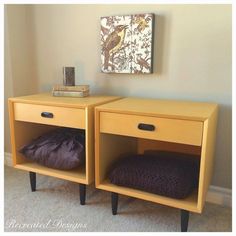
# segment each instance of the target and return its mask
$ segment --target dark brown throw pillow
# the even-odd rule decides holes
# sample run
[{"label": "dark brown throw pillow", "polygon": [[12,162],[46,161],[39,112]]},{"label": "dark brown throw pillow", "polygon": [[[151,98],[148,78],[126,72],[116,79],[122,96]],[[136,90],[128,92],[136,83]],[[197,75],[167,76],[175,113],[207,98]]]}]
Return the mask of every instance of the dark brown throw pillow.
[{"label": "dark brown throw pillow", "polygon": [[36,162],[42,165],[52,168],[64,170],[67,170],[75,168],[84,163],[85,159],[85,137],[84,130],[75,129],[69,128],[60,128],[55,130],[54,130],[44,134],[21,148],[19,152],[23,154],[26,158]]},{"label": "dark brown throw pillow", "polygon": [[196,156],[178,153],[171,152],[159,151],[154,154],[132,155],[125,157],[117,161],[112,167],[109,176],[111,183],[121,186],[133,188],[173,198],[180,199],[186,198],[197,186],[199,173],[199,158]]}]

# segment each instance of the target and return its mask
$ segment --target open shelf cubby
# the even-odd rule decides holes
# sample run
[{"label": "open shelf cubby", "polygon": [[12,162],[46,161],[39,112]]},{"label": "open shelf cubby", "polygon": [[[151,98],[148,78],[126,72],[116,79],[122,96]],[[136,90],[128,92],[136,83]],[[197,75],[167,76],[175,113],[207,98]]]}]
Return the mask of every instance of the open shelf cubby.
[{"label": "open shelf cubby", "polygon": [[115,185],[110,182],[108,178],[108,174],[111,168],[112,164],[120,158],[127,154],[142,154],[146,151],[151,150],[159,150],[179,152],[196,155],[196,158],[200,158],[201,148],[200,146],[196,146],[181,144],[138,138],[112,134],[100,133],[99,136],[99,148],[97,149],[98,153],[99,159],[96,160],[96,184],[97,188],[137,198],[178,208],[188,210],[194,212],[199,212],[198,207],[198,189],[196,188],[187,198],[183,199],[176,199],[155,194],[131,188],[119,186]]},{"label": "open shelf cubby", "polygon": [[[35,139],[41,135],[55,129],[60,127],[56,126],[27,122],[19,121],[15,121],[15,143],[16,147],[15,152],[15,158],[13,158],[13,163],[15,168],[27,171],[41,174],[59,178],[75,182],[82,183],[86,184],[87,182],[86,163],[82,165],[77,168],[69,170],[62,170],[50,168],[36,163],[29,160],[24,157],[25,156],[18,151],[22,146],[27,144],[34,139]],[[87,159],[87,156],[84,158]]]}]

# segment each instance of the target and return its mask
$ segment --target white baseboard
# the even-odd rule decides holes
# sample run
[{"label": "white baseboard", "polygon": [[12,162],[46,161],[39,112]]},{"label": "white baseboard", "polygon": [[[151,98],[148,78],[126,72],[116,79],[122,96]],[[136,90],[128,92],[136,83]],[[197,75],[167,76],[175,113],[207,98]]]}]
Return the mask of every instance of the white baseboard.
[{"label": "white baseboard", "polygon": [[[232,207],[232,190],[230,189],[220,187],[211,185],[207,194],[206,201],[212,203],[224,206],[231,207]],[[4,164],[8,166],[13,166],[12,160],[11,153],[4,152]]]},{"label": "white baseboard", "polygon": [[4,155],[4,164],[8,166],[13,166],[12,157],[11,153],[5,152]]},{"label": "white baseboard", "polygon": [[207,194],[206,201],[212,203],[213,203],[224,206],[231,207],[232,207],[232,190],[230,189],[225,188],[211,185]]}]

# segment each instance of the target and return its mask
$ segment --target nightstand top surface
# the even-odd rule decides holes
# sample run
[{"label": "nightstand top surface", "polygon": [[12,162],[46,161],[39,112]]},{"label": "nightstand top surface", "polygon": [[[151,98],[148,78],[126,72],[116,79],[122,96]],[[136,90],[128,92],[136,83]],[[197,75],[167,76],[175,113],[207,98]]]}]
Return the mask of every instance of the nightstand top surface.
[{"label": "nightstand top surface", "polygon": [[34,104],[47,105],[61,106],[70,107],[83,108],[96,105],[102,104],[106,102],[113,101],[118,99],[121,97],[115,96],[103,96],[97,95],[93,96],[93,95],[81,98],[69,97],[56,97],[51,95],[51,93],[39,93],[41,94],[36,94],[24,96],[9,98],[10,101],[17,102]]},{"label": "nightstand top surface", "polygon": [[127,114],[132,114],[153,116],[174,118],[183,119],[199,120],[203,121],[210,117],[213,112],[217,109],[218,105],[215,103],[196,102],[171,100],[150,99],[142,98],[134,98],[128,97],[130,98],[125,98],[115,101],[96,107],[96,109],[102,111],[113,112],[117,112]]}]

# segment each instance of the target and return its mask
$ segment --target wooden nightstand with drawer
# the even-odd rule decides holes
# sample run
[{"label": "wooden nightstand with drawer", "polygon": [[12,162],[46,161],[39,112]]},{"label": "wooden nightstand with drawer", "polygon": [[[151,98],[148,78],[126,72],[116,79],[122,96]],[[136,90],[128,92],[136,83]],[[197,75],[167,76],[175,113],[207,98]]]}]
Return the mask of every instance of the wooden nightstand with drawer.
[{"label": "wooden nightstand with drawer", "polygon": [[[59,97],[54,97],[50,93],[38,94],[13,98],[9,98],[9,111],[12,149],[13,167],[30,172],[31,191],[36,191],[36,173],[37,173],[76,182],[80,184],[80,201],[83,206],[85,203],[86,186],[94,181],[94,106],[103,104],[107,102],[119,99],[119,97],[111,96],[92,96],[81,98]],[[58,127],[67,127],[79,129],[83,129],[85,132],[85,165],[73,170],[61,170],[49,168],[27,160],[19,151],[20,147],[28,143],[42,134]]]},{"label": "wooden nightstand with drawer", "polygon": [[[203,103],[149,99],[135,98],[124,98],[119,100],[95,107],[95,173],[96,187],[108,191],[112,192],[112,213],[117,214],[118,194],[121,194],[181,209],[181,231],[187,231],[189,212],[201,213],[203,208],[211,178],[214,153],[214,147],[217,119],[218,105],[211,103]],[[112,164],[126,153],[136,153],[141,154],[147,150],[160,150],[177,152],[197,155],[200,159],[200,166],[198,183],[198,187],[193,191],[191,195],[184,199],[175,199],[131,188],[114,185],[108,180],[108,173]]]}]

